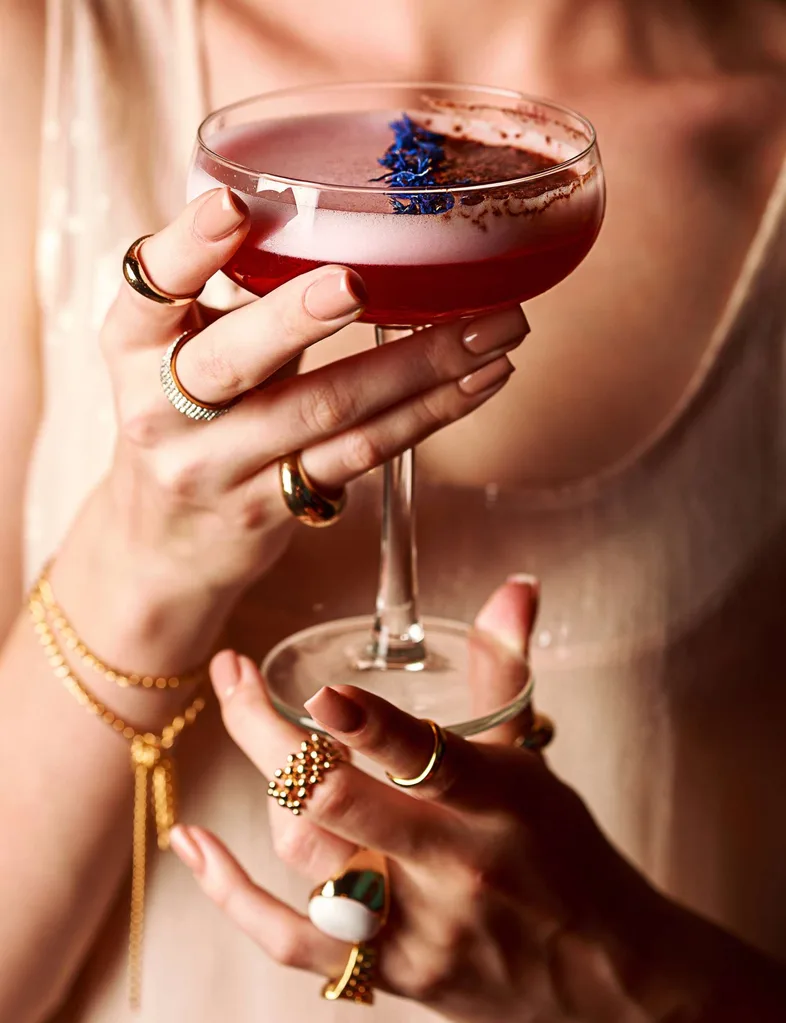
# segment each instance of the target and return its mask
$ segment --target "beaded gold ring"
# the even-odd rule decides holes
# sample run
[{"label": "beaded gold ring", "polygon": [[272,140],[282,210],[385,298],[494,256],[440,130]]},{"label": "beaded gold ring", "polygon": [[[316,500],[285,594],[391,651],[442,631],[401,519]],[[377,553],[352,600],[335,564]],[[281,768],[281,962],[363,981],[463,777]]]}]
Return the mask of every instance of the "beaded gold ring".
[{"label": "beaded gold ring", "polygon": [[269,782],[268,796],[277,800],[280,806],[289,810],[295,816],[300,815],[304,810],[314,787],[323,781],[329,769],[341,760],[341,752],[337,746],[317,733],[312,733],[309,739],[302,742],[300,750],[288,756],[286,767],[275,771],[274,778]]}]

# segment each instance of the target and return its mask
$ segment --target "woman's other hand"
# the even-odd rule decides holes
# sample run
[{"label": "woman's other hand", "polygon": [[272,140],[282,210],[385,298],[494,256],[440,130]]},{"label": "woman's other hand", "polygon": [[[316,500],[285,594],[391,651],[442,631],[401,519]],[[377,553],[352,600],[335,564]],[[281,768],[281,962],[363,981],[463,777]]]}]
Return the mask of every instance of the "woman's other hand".
[{"label": "woman's other hand", "polygon": [[[486,1023],[497,1020],[602,1023],[630,1023],[681,1018],[670,1014],[684,1008],[689,1019],[731,1019],[716,1002],[715,1016],[699,1012],[713,994],[708,976],[693,977],[688,961],[695,955],[709,976],[723,978],[722,961],[749,965],[750,950],[667,902],[611,847],[576,794],[556,778],[540,755],[499,743],[471,743],[450,735],[443,763],[431,782],[412,790],[395,789],[345,762],[314,788],[303,817],[292,820],[277,806],[274,811],[291,822],[282,854],[319,881],[339,871],[357,845],[380,850],[390,859],[391,920],[378,938],[380,987],[424,1003],[452,1019]],[[267,953],[283,963],[328,976],[341,972],[348,948],[317,931],[309,920],[256,886],[217,838],[202,829],[179,827],[173,844],[203,888]],[[313,717],[342,744],[399,777],[417,776],[428,759],[434,742],[430,727],[367,692],[349,686],[322,690],[307,706]],[[225,651],[214,660],[213,677],[229,732],[265,776],[270,778],[304,736],[273,710],[256,667],[247,659]],[[523,655],[535,608],[536,590],[519,577],[496,592],[483,611],[483,655],[476,667],[506,674],[508,686],[527,669]]]}]

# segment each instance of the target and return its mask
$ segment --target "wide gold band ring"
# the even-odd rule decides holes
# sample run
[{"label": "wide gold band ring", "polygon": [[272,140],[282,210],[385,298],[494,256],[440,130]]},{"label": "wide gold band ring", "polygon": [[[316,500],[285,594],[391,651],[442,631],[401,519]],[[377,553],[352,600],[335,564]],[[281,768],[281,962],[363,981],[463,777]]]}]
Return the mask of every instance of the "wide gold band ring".
[{"label": "wide gold band ring", "polygon": [[291,514],[305,525],[318,528],[331,525],[338,521],[346,506],[347,496],[345,487],[336,498],[323,494],[309,478],[303,468],[299,454],[292,454],[279,459],[279,474],[282,493],[286,505]]},{"label": "wide gold band ring", "polygon": [[202,288],[188,295],[182,296],[175,296],[161,290],[148,277],[140,258],[139,251],[142,245],[151,235],[144,235],[130,245],[123,258],[123,276],[127,283],[139,294],[145,298],[154,302],[171,306],[183,306],[194,302],[202,292]]},{"label": "wide gold band ring", "polygon": [[513,745],[536,752],[541,752],[552,742],[556,729],[554,722],[547,715],[535,712],[531,724],[525,733],[516,738]]},{"label": "wide gold band ring", "polygon": [[415,777],[407,779],[394,777],[389,772],[387,775],[388,779],[399,787],[409,788],[418,786],[427,782],[434,776],[441,766],[444,757],[446,746],[445,732],[435,722],[428,720],[427,722],[431,728],[433,735],[433,750],[428,762],[422,772]]},{"label": "wide gold band ring", "polygon": [[240,400],[239,396],[223,403],[213,403],[199,400],[188,392],[182,384],[178,376],[176,364],[177,355],[185,344],[194,337],[196,331],[188,330],[180,334],[168,348],[162,357],[160,367],[160,382],[165,395],[176,410],[188,418],[197,421],[210,421],[224,414]]}]

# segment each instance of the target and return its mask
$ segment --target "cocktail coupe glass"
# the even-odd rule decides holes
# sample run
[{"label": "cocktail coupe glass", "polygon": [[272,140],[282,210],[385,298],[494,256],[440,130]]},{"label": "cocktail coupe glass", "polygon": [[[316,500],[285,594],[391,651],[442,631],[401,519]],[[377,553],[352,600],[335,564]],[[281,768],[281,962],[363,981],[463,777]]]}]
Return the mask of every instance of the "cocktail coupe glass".
[{"label": "cocktail coupe glass", "polygon": [[[353,267],[364,279],[369,299],[361,321],[373,324],[380,346],[422,326],[477,315],[525,301],[551,288],[574,270],[591,249],[601,225],[605,199],[603,171],[593,128],[584,117],[557,104],[501,89],[424,82],[343,84],[283,90],[242,101],[212,113],[200,127],[189,179],[190,197],[223,183],[238,193],[250,209],[252,230],[224,270],[231,279],[260,297],[284,282],[319,265],[337,263]],[[308,729],[316,726],[302,706],[322,685],[350,683],[378,693],[405,709],[465,735],[479,733],[518,714],[531,699],[533,680],[529,674],[516,697],[503,706],[478,711],[468,684],[471,656],[470,627],[463,622],[420,616],[413,514],[415,462],[413,450],[385,465],[379,586],[374,615],[319,624],[290,636],[268,653],[262,669],[278,711]],[[390,125],[404,115],[428,133],[490,146],[484,166],[503,170],[491,181],[483,167],[472,183],[420,185],[416,175],[397,188],[377,163],[394,140]]]}]

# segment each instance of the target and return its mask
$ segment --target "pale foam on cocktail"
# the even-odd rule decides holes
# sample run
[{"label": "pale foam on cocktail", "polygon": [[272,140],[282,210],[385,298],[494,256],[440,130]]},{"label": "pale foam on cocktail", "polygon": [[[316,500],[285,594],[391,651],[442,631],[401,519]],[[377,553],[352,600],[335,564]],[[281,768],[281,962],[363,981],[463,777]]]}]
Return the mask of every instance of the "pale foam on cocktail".
[{"label": "pale foam on cocktail", "polygon": [[[454,191],[456,202],[449,212],[414,216],[395,214],[385,196],[341,190],[341,186],[368,186],[371,178],[380,173],[373,158],[384,151],[389,113],[354,115],[353,133],[347,134],[348,115],[341,115],[344,134],[339,143],[335,138],[335,119],[332,133],[314,131],[315,118],[290,121],[281,129],[278,122],[263,122],[219,131],[206,140],[215,153],[253,169],[284,177],[326,182],[324,188],[259,178],[257,194],[240,193],[252,216],[252,230],[248,242],[260,251],[292,258],[351,264],[402,265],[467,263],[496,258],[522,248],[548,248],[576,226],[597,217],[600,185],[593,174],[544,175],[542,192],[532,182],[527,189]],[[585,143],[577,139],[574,145],[526,123],[510,123],[503,132],[499,125],[476,119],[461,123],[461,137],[491,146],[511,148],[513,136],[516,150],[549,158],[552,163],[567,161],[581,152]],[[200,166],[194,166],[188,182],[189,199],[231,179],[219,180]],[[455,130],[456,115],[428,114],[429,127],[450,137]],[[286,130],[286,138],[276,138]]]}]

